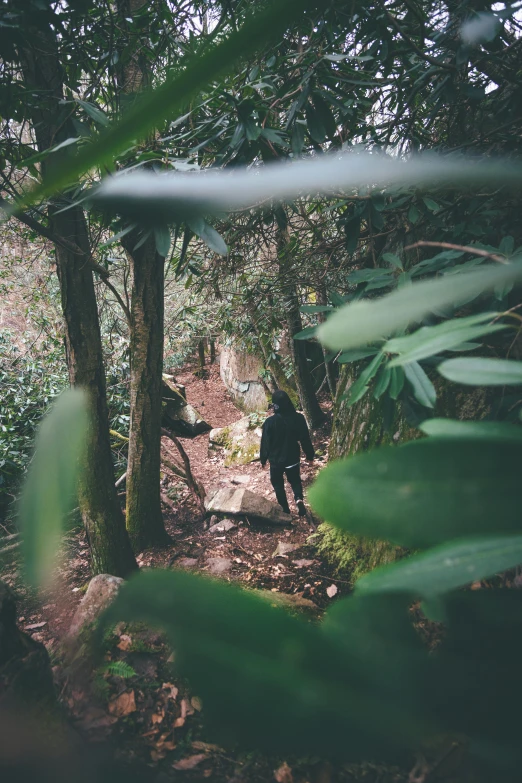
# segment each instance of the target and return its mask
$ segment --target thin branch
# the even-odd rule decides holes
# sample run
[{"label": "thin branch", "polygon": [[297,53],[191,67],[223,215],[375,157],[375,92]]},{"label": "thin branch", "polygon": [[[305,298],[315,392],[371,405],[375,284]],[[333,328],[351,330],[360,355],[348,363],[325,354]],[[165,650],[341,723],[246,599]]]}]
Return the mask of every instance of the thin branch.
[{"label": "thin branch", "polygon": [[419,247],[435,247],[455,250],[464,252],[491,259],[499,263],[506,264],[507,260],[505,257],[479,248],[444,242],[426,241],[419,241],[404,248],[404,251],[410,250]]},{"label": "thin branch", "polygon": [[203,487],[195,478],[192,473],[189,458],[179,440],[171,433],[166,429],[162,427],[161,432],[162,435],[172,441],[176,447],[183,461],[187,482],[189,486],[198,500],[200,506],[204,511],[204,505],[205,491]]}]

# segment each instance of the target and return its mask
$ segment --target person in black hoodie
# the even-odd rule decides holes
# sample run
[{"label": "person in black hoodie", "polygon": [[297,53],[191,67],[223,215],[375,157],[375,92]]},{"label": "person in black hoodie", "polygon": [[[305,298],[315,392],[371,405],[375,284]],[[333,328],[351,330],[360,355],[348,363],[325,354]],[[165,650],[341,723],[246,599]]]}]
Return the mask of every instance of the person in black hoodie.
[{"label": "person in black hoodie", "polygon": [[303,449],[307,462],[312,463],[315,455],[308,428],[304,416],[296,411],[287,393],[278,389],[272,396],[272,403],[273,415],[266,419],[263,426],[260,453],[260,461],[263,468],[268,460],[270,464],[270,478],[279,504],[285,512],[290,513],[284,482],[285,473],[292,488],[299,515],[303,517],[306,513],[303,497],[303,490],[300,472],[300,444]]}]

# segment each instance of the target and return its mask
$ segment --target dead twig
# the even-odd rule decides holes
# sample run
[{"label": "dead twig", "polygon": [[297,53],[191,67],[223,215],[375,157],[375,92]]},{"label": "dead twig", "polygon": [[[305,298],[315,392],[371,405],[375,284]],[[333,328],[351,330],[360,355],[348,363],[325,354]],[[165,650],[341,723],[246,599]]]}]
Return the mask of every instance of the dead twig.
[{"label": "dead twig", "polygon": [[435,247],[460,251],[491,259],[499,263],[507,264],[507,259],[503,256],[478,248],[472,246],[462,245],[444,242],[428,241],[421,240],[404,248],[405,251],[421,247]]}]

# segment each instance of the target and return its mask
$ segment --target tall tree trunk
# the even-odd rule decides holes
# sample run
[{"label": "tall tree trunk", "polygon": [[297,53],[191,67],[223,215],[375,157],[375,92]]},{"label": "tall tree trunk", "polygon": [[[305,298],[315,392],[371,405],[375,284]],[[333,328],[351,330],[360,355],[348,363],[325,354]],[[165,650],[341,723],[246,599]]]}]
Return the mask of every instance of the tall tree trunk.
[{"label": "tall tree trunk", "polygon": [[130,416],[126,503],[127,513],[127,527],[135,552],[150,546],[166,543],[169,539],[164,526],[160,497],[161,399],[164,327],[164,258],[157,253],[154,238],[149,238],[139,249],[134,249],[138,238],[134,231],[124,239],[132,271],[130,342]]},{"label": "tall tree trunk", "polygon": [[[115,478],[109,436],[109,425],[105,377],[97,306],[91,269],[84,258],[58,245],[56,249],[57,270],[65,323],[65,337],[67,361],[71,386],[82,387],[88,391],[90,402],[90,418],[87,454],[79,482],[79,502],[90,548],[93,573],[107,573],[118,576],[126,576],[137,567],[127,533],[115,486]],[[53,227],[57,233],[79,246],[85,253],[89,253],[89,241],[83,212],[79,206],[53,216]]]},{"label": "tall tree trunk", "polygon": [[205,374],[205,343],[204,338],[198,341],[198,369],[197,373],[200,378],[204,378]]},{"label": "tall tree trunk", "polygon": [[209,359],[210,365],[211,365],[215,364],[216,360],[215,338],[210,336],[209,341],[209,352],[210,350]]},{"label": "tall tree trunk", "polygon": [[[130,324],[130,418],[126,505],[127,513],[127,528],[135,550],[140,551],[149,546],[168,543],[169,538],[165,530],[160,499],[161,401],[164,331],[164,258],[157,253],[154,231],[140,247],[136,248],[139,238],[137,230],[124,237],[123,244],[131,264],[132,280]],[[120,74],[122,93],[130,102],[149,82],[148,63],[141,53],[140,36],[146,33],[128,22],[145,4],[145,0],[118,0],[121,28],[126,30],[128,39],[126,47],[129,56],[122,58],[123,66]]]},{"label": "tall tree trunk", "polygon": [[[332,400],[335,400],[336,390],[336,385],[337,381],[336,376],[336,369],[332,360],[328,361],[328,352],[324,345],[322,346],[327,382]],[[327,296],[325,284],[323,282],[317,286],[316,295],[317,305],[327,305]],[[326,319],[323,313],[318,313],[318,321],[322,324]]]},{"label": "tall tree trunk", "polygon": [[296,383],[303,411],[310,428],[314,429],[321,425],[325,418],[319,404],[314,390],[312,377],[308,365],[305,341],[294,339],[294,335],[302,330],[302,322],[299,307],[299,299],[296,286],[291,273],[291,262],[288,252],[288,231],[279,227],[277,245],[283,302],[289,336],[290,347]]},{"label": "tall tree trunk", "polygon": [[[63,213],[51,206],[51,222],[55,234],[75,243],[79,253],[67,248],[60,242],[54,243],[64,319],[67,361],[70,381],[73,386],[82,386],[89,394],[91,415],[87,453],[79,483],[79,503],[89,542],[93,572],[125,577],[137,567],[126,531],[117,495],[110,443],[107,398],[98,312],[91,266],[90,240],[82,207],[74,207]],[[37,89],[44,97],[31,118],[39,150],[44,151],[53,144],[74,135],[68,121],[68,110],[59,104],[63,97],[63,74],[54,30],[50,27],[34,29],[30,45],[20,50],[23,74],[27,89]],[[51,173],[52,166],[61,165],[67,154],[65,150],[49,157],[42,164],[42,174]]]}]

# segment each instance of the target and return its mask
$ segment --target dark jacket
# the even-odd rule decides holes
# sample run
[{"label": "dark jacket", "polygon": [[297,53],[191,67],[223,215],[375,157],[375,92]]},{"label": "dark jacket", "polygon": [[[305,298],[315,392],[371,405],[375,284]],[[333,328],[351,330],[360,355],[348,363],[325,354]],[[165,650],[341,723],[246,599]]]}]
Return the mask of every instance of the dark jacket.
[{"label": "dark jacket", "polygon": [[297,464],[300,460],[300,443],[308,460],[314,459],[314,450],[304,415],[296,412],[286,414],[276,413],[266,419],[263,425],[260,453],[260,460],[263,467],[268,460],[271,464],[283,467],[287,467]]}]

